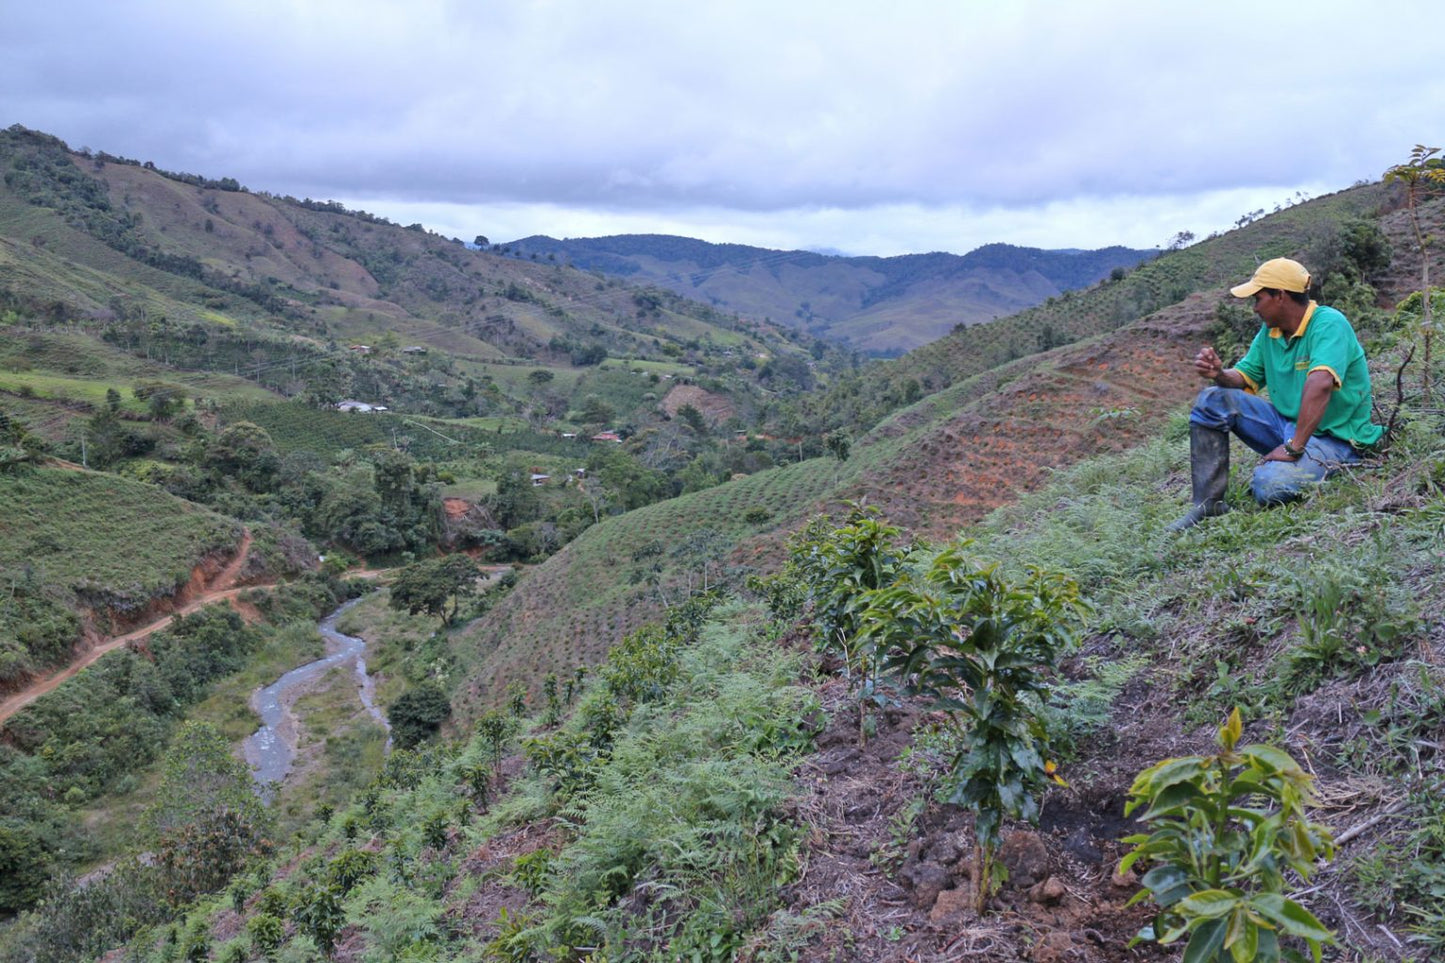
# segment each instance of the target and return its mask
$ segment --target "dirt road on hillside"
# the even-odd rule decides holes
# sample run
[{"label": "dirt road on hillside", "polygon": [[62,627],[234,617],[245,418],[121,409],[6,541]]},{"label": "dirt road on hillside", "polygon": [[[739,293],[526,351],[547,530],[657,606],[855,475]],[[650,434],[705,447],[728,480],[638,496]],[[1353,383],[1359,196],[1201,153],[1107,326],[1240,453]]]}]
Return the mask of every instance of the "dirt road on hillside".
[{"label": "dirt road on hillside", "polygon": [[179,615],[189,614],[208,604],[233,598],[255,586],[236,587],[235,583],[249,551],[252,540],[250,530],[245,530],[235,556],[197,596],[173,612],[147,625],[125,634],[108,638],[87,651],[65,668],[50,676],[36,681],[19,692],[0,700],[0,725],[23,708],[53,690],[107,653],[136,640],[142,639],[166,627]]}]

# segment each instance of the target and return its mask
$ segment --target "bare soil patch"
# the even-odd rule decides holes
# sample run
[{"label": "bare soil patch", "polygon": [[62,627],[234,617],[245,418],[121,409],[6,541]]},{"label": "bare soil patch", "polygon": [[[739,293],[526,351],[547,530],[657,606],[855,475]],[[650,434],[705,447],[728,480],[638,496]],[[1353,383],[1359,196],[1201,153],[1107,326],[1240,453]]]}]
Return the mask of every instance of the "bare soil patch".
[{"label": "bare soil patch", "polygon": [[[974,910],[972,815],[968,810],[931,800],[921,779],[898,765],[915,729],[931,720],[917,704],[878,717],[876,736],[860,745],[857,708],[842,681],[830,680],[819,689],[831,721],[797,774],[805,793],[796,816],[814,828],[806,846],[802,877],[782,893],[785,906],[795,915],[830,900],[845,900],[840,916],[799,957],[808,963],[849,959],[904,963],[960,960],[1109,961],[1160,959],[1170,956],[1150,946],[1126,947],[1150,913],[1144,907],[1123,908],[1138,887],[1114,873],[1130,823],[1123,817],[1124,773],[1101,771],[1072,790],[1051,792],[1038,829],[1019,824],[1006,830],[999,857],[1009,874],[981,919]],[[927,805],[910,823],[908,808],[921,800]],[[1169,726],[1158,720],[1148,724],[1163,737]]]},{"label": "bare soil patch", "polygon": [[725,421],[736,413],[735,408],[726,396],[713,393],[695,385],[676,385],[664,396],[660,404],[669,417],[676,417],[678,410],[685,405],[690,405],[698,410],[709,425],[716,425]]}]

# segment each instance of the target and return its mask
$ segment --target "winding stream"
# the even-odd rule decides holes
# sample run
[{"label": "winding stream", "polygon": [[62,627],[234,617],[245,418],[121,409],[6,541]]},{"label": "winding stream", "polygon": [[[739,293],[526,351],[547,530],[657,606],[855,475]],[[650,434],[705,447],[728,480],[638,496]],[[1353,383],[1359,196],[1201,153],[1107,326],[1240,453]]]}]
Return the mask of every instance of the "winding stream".
[{"label": "winding stream", "polygon": [[387,750],[391,748],[389,722],[374,702],[374,681],[367,673],[364,652],[366,643],[363,639],[341,633],[336,627],[337,619],[361,599],[354,599],[344,604],[321,621],[318,627],[325,641],[327,654],[322,658],[288,671],[272,684],[256,689],[250,703],[262,720],[262,726],[244,742],[244,756],[252,767],[258,790],[267,796],[289,773],[295,756],[299,735],[299,722],[293,710],[296,700],[307,691],[307,686],[334,667],[347,662],[354,663],[358,694],[362,704],[388,733]]}]

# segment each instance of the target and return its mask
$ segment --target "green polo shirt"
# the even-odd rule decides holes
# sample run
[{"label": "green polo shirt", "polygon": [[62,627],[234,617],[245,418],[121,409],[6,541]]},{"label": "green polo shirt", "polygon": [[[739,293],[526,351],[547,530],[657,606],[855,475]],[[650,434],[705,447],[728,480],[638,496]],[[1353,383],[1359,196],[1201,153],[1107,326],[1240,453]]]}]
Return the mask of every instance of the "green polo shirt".
[{"label": "green polo shirt", "polygon": [[1253,393],[1268,387],[1269,400],[1280,414],[1291,421],[1297,421],[1305,380],[1310,372],[1324,368],[1333,376],[1336,390],[1332,393],[1318,430],[1362,449],[1378,443],[1384,428],[1371,422],[1372,388],[1364,352],[1350,323],[1340,311],[1311,302],[1297,331],[1289,338],[1277,329],[1261,326],[1244,358],[1235,366]]}]

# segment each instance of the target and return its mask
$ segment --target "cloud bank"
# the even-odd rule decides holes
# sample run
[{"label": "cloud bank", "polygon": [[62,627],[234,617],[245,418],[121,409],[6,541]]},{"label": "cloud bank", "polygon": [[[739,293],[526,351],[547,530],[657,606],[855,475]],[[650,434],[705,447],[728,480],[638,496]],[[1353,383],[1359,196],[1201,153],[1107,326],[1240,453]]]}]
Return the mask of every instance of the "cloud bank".
[{"label": "cloud bank", "polygon": [[1163,244],[1176,230],[1221,230],[1247,210],[1377,177],[1419,141],[1441,140],[1445,85],[1425,3],[1361,12],[1356,4],[1317,3],[1306,10],[1254,3],[1183,5],[1127,0],[1094,3],[786,2],[446,2],[214,0],[203,5],[156,0],[120,4],[79,1],[14,5],[0,40],[1,121],[53,132],[71,143],[155,162],[164,168],[237,178],[254,189],[332,199],[456,236],[586,235],[649,231],[776,247],[825,247],[859,254],[968,249],[993,240],[1053,247]]}]

